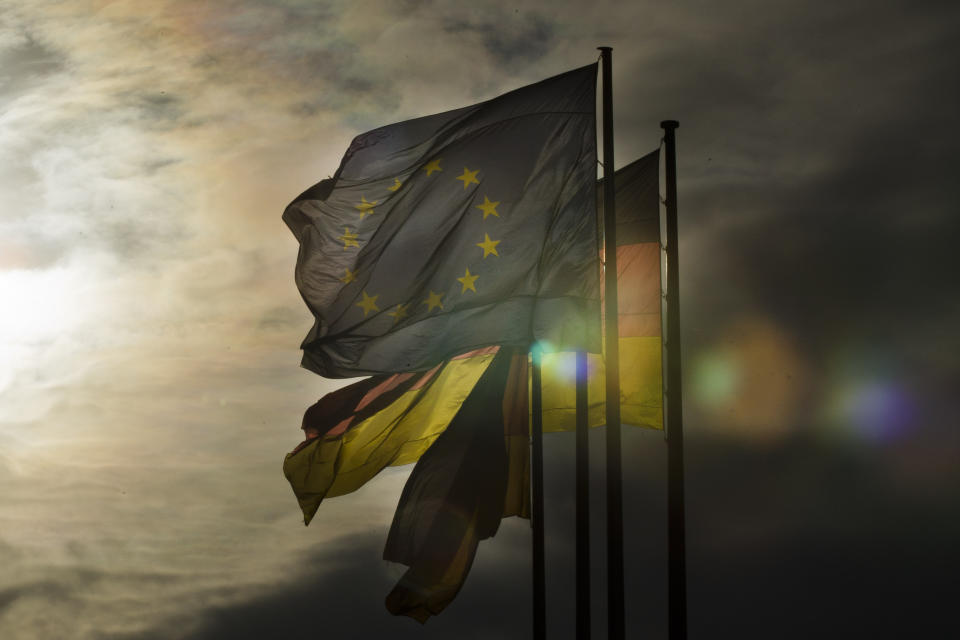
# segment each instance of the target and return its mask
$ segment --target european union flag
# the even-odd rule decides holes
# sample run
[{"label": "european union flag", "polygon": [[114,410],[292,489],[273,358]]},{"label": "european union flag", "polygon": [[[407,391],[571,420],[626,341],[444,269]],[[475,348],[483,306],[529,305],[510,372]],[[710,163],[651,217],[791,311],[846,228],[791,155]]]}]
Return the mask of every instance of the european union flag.
[{"label": "european union flag", "polygon": [[282,217],[300,242],[295,282],[316,320],[302,345],[304,367],[326,377],[348,377],[425,369],[464,351],[493,344],[523,347],[542,339],[563,350],[599,351],[599,274],[595,192],[596,172],[595,117],[596,65],[589,65],[475,105],[379,128],[354,138],[333,178],[316,184],[288,205]]}]

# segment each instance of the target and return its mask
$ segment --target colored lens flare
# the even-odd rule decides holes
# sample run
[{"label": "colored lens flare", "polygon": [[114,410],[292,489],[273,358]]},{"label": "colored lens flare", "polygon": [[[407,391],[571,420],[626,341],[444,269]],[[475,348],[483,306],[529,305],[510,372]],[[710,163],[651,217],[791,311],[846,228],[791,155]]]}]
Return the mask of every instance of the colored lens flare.
[{"label": "colored lens flare", "polygon": [[551,354],[549,358],[545,359],[544,366],[550,366],[552,375],[553,375],[565,384],[574,385],[576,381],[576,359],[574,353],[565,353],[563,354]]},{"label": "colored lens flare", "polygon": [[864,439],[878,443],[886,443],[898,440],[909,430],[916,416],[916,407],[911,395],[903,388],[889,379],[868,379],[850,380],[844,385],[839,385],[828,407],[832,423],[848,429],[854,434]]},{"label": "colored lens flare", "polygon": [[774,440],[797,428],[800,421],[801,398],[806,394],[808,385],[807,364],[793,346],[790,336],[768,318],[757,316],[745,316],[732,321],[718,336],[716,340],[693,358],[690,377],[691,399],[700,413],[703,426],[726,435],[743,437],[758,442]]},{"label": "colored lens flare", "polygon": [[901,440],[911,429],[918,417],[918,407],[914,392],[904,382],[904,378],[891,355],[871,347],[858,349],[847,345],[837,350],[832,359],[826,381],[826,398],[822,408],[821,423],[830,430],[826,434],[833,437],[851,437],[878,445]]},{"label": "colored lens flare", "polygon": [[552,353],[556,351],[556,347],[550,342],[546,340],[538,340],[535,346],[539,348],[543,353]]},{"label": "colored lens flare", "polygon": [[708,406],[716,406],[730,399],[737,392],[741,377],[740,364],[734,355],[728,352],[707,352],[695,364],[693,375],[694,395],[698,401]]}]

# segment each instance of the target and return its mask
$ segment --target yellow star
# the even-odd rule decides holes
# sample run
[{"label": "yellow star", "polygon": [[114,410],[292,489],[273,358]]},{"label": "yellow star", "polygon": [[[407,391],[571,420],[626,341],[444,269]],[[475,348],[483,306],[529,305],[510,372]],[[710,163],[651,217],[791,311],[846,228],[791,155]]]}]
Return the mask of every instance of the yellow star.
[{"label": "yellow star", "polygon": [[476,293],[475,284],[475,280],[480,276],[476,275],[472,275],[469,271],[469,268],[467,268],[464,276],[456,279],[462,284],[462,289],[461,293],[465,293],[467,290],[471,290]]},{"label": "yellow star", "polygon": [[432,311],[434,308],[438,307],[443,310],[442,298],[445,293],[436,293],[431,290],[428,297],[422,304],[428,305],[428,312]]},{"label": "yellow star", "polygon": [[364,317],[366,317],[370,311],[380,311],[376,304],[376,301],[379,295],[369,296],[364,289],[362,292],[363,300],[355,305],[361,307],[364,311]]},{"label": "yellow star", "polygon": [[345,227],[345,234],[339,237],[344,243],[344,249],[351,247],[355,247],[359,248],[359,245],[357,241],[358,235],[350,231],[349,227]]},{"label": "yellow star", "polygon": [[396,310],[387,314],[389,316],[393,317],[395,323],[399,321],[408,315],[408,310],[410,303],[406,304],[398,304]]},{"label": "yellow star", "polygon": [[348,268],[346,268],[344,277],[340,278],[340,281],[346,284],[350,283],[354,280],[356,276],[356,272],[352,271]]},{"label": "yellow star", "polygon": [[472,183],[480,184],[476,177],[479,170],[469,171],[465,166],[463,175],[457,177],[456,179],[464,181],[464,190]]},{"label": "yellow star", "polygon": [[440,164],[441,158],[436,159],[431,161],[423,168],[427,172],[427,176],[429,176],[435,171],[442,171]]},{"label": "yellow star", "polygon": [[377,203],[379,201],[368,202],[363,195],[361,198],[362,202],[354,207],[361,211],[361,220],[367,215],[371,215],[375,213],[373,208]]},{"label": "yellow star", "polygon": [[395,177],[395,181],[393,186],[389,187],[388,188],[389,191],[394,192],[398,190],[399,190],[402,185],[401,181]]},{"label": "yellow star", "polygon": [[489,215],[493,215],[499,218],[499,215],[495,208],[501,203],[499,201],[491,202],[487,196],[485,196],[484,203],[475,207],[483,211],[483,219],[485,220]]},{"label": "yellow star", "polygon": [[484,242],[475,245],[483,249],[484,253],[483,258],[486,258],[489,254],[499,257],[496,247],[501,241],[499,240],[494,241],[490,239],[488,234],[485,233],[485,238]]}]

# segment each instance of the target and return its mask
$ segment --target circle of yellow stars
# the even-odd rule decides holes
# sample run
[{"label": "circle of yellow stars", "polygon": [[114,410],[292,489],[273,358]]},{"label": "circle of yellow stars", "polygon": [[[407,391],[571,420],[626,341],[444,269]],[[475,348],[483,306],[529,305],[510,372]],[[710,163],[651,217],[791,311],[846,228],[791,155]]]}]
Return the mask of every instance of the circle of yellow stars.
[{"label": "circle of yellow stars", "polygon": [[[426,313],[444,310],[444,292],[436,292],[431,289],[427,297],[414,306],[414,300],[398,304],[388,309],[387,316],[392,317],[395,324],[410,316],[412,307],[416,309],[426,305]],[[361,300],[353,305],[362,309],[364,319],[372,312],[377,313],[381,310],[377,303],[380,294],[369,294],[366,289],[361,289]],[[485,260],[491,256],[499,258],[498,246],[501,240],[491,238],[485,231],[483,241],[475,244],[482,252],[481,260]],[[456,278],[461,286],[460,294],[477,293],[477,282],[480,276],[474,273],[467,266],[463,276]],[[482,222],[491,216],[499,219],[500,215],[497,208],[502,202],[490,200],[489,194],[483,194],[483,203],[473,206],[482,212]],[[472,185],[482,185],[479,177],[480,169],[474,169],[464,166],[461,174],[454,178],[463,183],[463,189],[467,190]],[[361,221],[367,217],[375,214],[375,208],[381,200],[369,200],[362,193],[360,202],[353,206],[359,211]],[[360,248],[358,233],[347,226],[338,238],[343,244],[343,249]],[[443,158],[437,157],[429,161],[420,168],[428,178],[444,171]],[[345,285],[355,281],[358,272],[345,267],[344,274],[339,280]],[[393,184],[386,189],[391,192],[398,192],[405,184],[398,178],[393,178]]]}]

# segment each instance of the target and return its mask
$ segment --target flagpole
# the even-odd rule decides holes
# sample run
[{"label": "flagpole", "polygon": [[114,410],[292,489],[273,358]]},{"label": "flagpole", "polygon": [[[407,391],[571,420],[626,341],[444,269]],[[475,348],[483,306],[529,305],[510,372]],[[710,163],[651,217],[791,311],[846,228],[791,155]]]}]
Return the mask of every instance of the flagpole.
[{"label": "flagpole", "polygon": [[533,640],[545,640],[545,562],[544,553],[543,462],[542,401],[541,370],[542,348],[535,343],[531,350],[532,357],[531,422],[531,450],[532,501],[531,522],[533,537]]},{"label": "flagpole", "polygon": [[616,231],[615,208],[612,79],[612,47],[600,47],[602,63],[602,79],[604,200],[605,343],[606,371],[606,437],[608,608],[608,637],[612,640],[623,640],[625,632],[624,619],[623,519],[622,512],[621,441],[620,407],[618,306],[617,299]]},{"label": "flagpole", "polygon": [[590,584],[590,565],[589,450],[588,401],[587,382],[587,355],[585,351],[576,351],[576,584],[576,640],[589,640],[591,623]]},{"label": "flagpole", "polygon": [[667,291],[667,320],[666,335],[667,369],[666,383],[667,397],[668,498],[668,626],[670,640],[685,640],[687,635],[685,543],[685,515],[682,403],[681,350],[679,307],[678,242],[675,129],[680,125],[677,121],[667,120],[660,123],[665,133],[665,146]]}]

